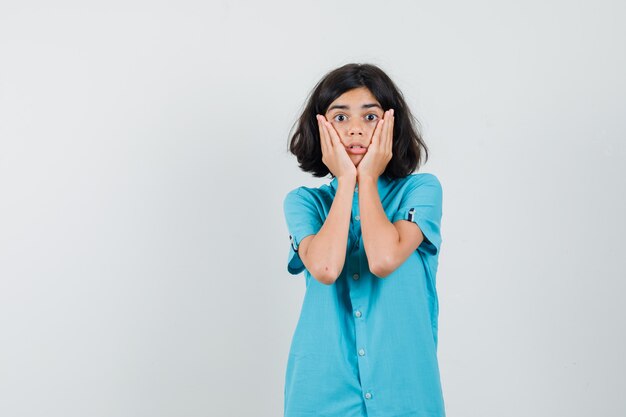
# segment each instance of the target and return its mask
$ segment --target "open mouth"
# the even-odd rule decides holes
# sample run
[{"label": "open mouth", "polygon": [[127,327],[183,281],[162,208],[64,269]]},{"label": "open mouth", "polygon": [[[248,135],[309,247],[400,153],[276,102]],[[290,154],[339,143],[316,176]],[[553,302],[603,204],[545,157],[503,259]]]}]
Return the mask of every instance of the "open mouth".
[{"label": "open mouth", "polygon": [[354,145],[347,148],[348,153],[353,154],[363,154],[367,152],[367,148],[358,145]]}]

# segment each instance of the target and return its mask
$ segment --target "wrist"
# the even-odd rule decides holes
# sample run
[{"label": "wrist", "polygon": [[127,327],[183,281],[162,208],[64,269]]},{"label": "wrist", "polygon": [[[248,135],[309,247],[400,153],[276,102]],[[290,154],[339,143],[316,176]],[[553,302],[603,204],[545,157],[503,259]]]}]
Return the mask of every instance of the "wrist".
[{"label": "wrist", "polygon": [[343,183],[354,186],[357,182],[357,180],[356,176],[346,175],[342,175],[344,176],[339,176],[337,177],[338,183],[345,184]]},{"label": "wrist", "polygon": [[373,175],[359,175],[358,178],[358,182],[359,184],[366,183],[371,183],[376,184],[377,182],[378,177]]}]

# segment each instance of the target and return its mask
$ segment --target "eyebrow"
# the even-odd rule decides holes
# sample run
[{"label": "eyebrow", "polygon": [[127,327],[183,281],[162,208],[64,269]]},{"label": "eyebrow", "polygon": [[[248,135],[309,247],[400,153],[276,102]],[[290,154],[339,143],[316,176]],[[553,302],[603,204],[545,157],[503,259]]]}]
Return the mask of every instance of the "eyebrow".
[{"label": "eyebrow", "polygon": [[[382,107],[378,104],[374,103],[366,103],[368,104],[364,104],[360,107],[363,109],[374,108],[374,107],[378,108],[382,111]],[[334,109],[343,109],[348,110],[350,107],[346,105],[342,105],[338,104],[339,105],[334,105],[330,107],[327,111],[330,111]]]}]

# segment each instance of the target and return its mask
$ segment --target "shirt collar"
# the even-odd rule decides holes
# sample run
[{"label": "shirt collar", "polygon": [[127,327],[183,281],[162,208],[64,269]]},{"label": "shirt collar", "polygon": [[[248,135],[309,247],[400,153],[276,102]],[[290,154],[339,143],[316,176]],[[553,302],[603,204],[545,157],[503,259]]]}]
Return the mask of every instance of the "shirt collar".
[{"label": "shirt collar", "polygon": [[[392,180],[383,174],[378,177],[377,185],[379,196],[382,199],[386,193]],[[336,193],[338,185],[338,180],[335,176],[330,183],[330,185],[333,190],[333,194]],[[358,190],[358,183],[357,188]]]}]

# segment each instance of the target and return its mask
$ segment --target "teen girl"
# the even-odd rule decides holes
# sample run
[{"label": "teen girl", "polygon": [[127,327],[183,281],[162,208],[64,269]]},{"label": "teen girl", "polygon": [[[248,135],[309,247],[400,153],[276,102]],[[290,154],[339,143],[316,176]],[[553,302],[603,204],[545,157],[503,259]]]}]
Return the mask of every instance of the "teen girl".
[{"label": "teen girl", "polygon": [[300,316],[292,340],[287,366],[284,394],[284,417],[445,417],[437,355],[438,298],[435,284],[441,240],[442,188],[437,176],[427,173],[414,173],[429,153],[416,127],[416,122],[397,87],[380,68],[367,64],[348,64],[330,72],[314,87],[290,141],[290,151],[297,156],[300,168],[316,177],[332,176],[330,183],[317,188],[301,186],[289,192],[284,201],[284,211],[290,239],[288,271],[295,275],[305,271],[306,290]]}]

